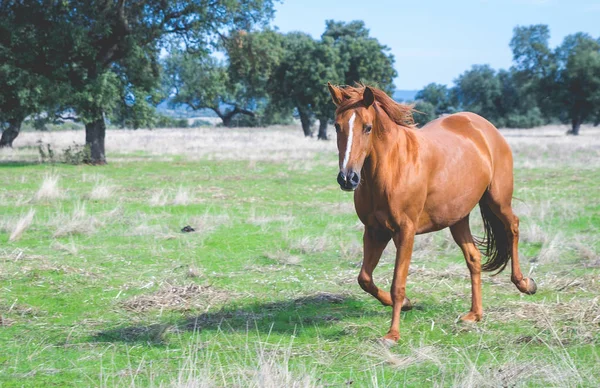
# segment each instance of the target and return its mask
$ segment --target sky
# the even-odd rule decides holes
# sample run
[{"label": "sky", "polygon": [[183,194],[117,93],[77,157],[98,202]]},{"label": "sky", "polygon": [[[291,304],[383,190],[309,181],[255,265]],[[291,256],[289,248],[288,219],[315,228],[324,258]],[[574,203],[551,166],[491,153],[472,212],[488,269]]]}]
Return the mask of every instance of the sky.
[{"label": "sky", "polygon": [[600,38],[600,0],[408,0],[284,0],[276,5],[276,13],[272,24],[282,32],[303,31],[318,39],[325,29],[325,20],[332,19],[339,21],[363,20],[370,31],[371,35],[390,48],[395,58],[395,67],[398,73],[395,83],[397,89],[417,90],[432,82],[452,85],[455,78],[474,64],[488,64],[497,69],[511,67],[512,55],[509,44],[514,26],[520,25],[547,24],[551,32],[550,46],[554,47],[560,44],[565,36],[577,32],[585,32],[596,38]]}]

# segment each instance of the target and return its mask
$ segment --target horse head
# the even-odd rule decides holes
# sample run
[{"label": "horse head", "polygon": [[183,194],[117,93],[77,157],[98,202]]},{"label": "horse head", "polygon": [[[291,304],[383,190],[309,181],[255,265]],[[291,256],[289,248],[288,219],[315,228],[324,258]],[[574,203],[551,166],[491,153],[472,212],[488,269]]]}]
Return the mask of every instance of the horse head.
[{"label": "horse head", "polygon": [[337,136],[337,145],[339,153],[339,172],[337,180],[342,190],[349,191],[355,190],[360,182],[360,175],[363,164],[371,151],[372,141],[371,135],[375,116],[374,104],[375,97],[371,88],[365,86],[359,99],[351,95],[348,90],[328,84],[329,91],[333,101],[338,108],[336,112],[335,125]]}]

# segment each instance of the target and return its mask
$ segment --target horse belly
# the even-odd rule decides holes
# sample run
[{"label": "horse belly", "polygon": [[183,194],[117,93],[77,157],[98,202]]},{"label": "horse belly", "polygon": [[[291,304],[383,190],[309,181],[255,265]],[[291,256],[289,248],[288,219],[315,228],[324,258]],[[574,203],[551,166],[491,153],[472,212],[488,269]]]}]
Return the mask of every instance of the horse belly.
[{"label": "horse belly", "polygon": [[483,172],[480,174],[474,174],[466,177],[456,179],[452,183],[429,192],[422,212],[419,217],[417,233],[425,233],[442,229],[453,225],[468,215],[478,203],[482,197],[489,184],[489,175]]}]

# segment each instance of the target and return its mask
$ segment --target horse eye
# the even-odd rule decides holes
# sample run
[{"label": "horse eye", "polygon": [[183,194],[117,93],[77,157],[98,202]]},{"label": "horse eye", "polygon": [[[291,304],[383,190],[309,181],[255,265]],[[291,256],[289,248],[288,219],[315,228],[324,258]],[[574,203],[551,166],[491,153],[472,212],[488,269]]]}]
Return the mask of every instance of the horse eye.
[{"label": "horse eye", "polygon": [[370,124],[366,124],[365,123],[364,130],[366,133],[370,133],[372,129],[372,125]]},{"label": "horse eye", "polygon": [[338,134],[341,130],[340,125],[337,123],[335,123],[336,134],[337,132]]}]

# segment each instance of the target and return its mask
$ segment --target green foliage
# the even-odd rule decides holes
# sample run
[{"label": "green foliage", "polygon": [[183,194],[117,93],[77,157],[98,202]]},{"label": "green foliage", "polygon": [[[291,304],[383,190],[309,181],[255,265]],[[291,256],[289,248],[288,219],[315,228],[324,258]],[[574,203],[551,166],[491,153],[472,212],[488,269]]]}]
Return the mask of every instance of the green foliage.
[{"label": "green foliage", "polygon": [[209,55],[201,53],[199,54],[180,51],[171,54],[165,61],[164,66],[165,82],[169,90],[175,90],[175,95],[170,101],[174,104],[185,104],[195,110],[206,108],[210,109],[221,115],[220,106],[231,99],[232,95],[229,85],[229,80],[226,66],[219,60]]},{"label": "green foliage", "polygon": [[283,43],[283,35],[270,29],[250,32],[240,31],[232,33],[223,43],[228,59],[227,71],[230,83],[237,92],[236,99],[243,104],[260,99],[268,99],[268,84],[285,54]]},{"label": "green foliage", "polygon": [[572,133],[577,133],[581,123],[586,122],[600,123],[600,42],[586,34],[580,33],[567,36],[562,44],[553,51],[548,45],[550,33],[546,25],[516,26],[510,45],[513,52],[514,66],[507,70],[496,71],[487,65],[475,65],[455,80],[456,86],[449,91],[444,85],[429,84],[417,94],[417,99],[429,102],[434,106],[437,115],[450,112],[455,109],[472,111],[483,116],[498,126],[528,128],[559,120],[572,123]]},{"label": "green foliage", "polygon": [[429,103],[433,106],[434,110],[435,117],[439,116],[443,114],[451,113],[452,109],[451,107],[450,92],[446,85],[438,84],[434,83],[430,83],[417,93],[415,97],[416,100],[422,100]]},{"label": "green foliage", "polygon": [[45,131],[63,131],[80,130],[84,129],[84,125],[78,122],[57,120],[52,120],[45,118],[39,118],[34,116],[25,120],[21,128],[21,131],[34,131],[38,130]]},{"label": "green foliage", "polygon": [[501,126],[501,116],[499,110],[499,102],[501,98],[502,88],[495,71],[488,65],[474,65],[471,69],[460,75],[455,81],[457,92],[457,99],[462,109],[480,114],[497,125]]},{"label": "green foliage", "polygon": [[38,143],[38,152],[42,163],[48,163],[53,164],[59,162],[72,165],[90,164],[92,161],[90,147],[87,145],[82,145],[74,144],[63,150],[61,154],[57,155],[50,143],[44,143],[40,140]]},{"label": "green foliage", "polygon": [[[326,86],[329,81],[337,84],[352,83],[361,80],[377,84],[388,90],[393,90],[392,80],[396,73],[393,68],[393,57],[387,53],[388,49],[369,36],[363,22],[358,21],[347,23],[329,21],[325,32],[320,40],[313,39],[310,35],[298,32],[284,34],[268,29],[256,31],[239,31],[225,36],[220,44],[227,56],[226,62],[217,59],[205,52],[194,52],[175,50],[164,62],[164,83],[166,92],[174,94],[171,103],[188,105],[193,109],[210,109],[223,119],[224,125],[256,126],[290,122],[292,112],[298,113],[306,136],[312,135],[311,125],[317,118],[323,125],[333,118],[335,107],[331,102]],[[241,113],[249,117],[239,117]],[[327,137],[321,132],[319,137]]]},{"label": "green foliage", "polygon": [[[60,89],[62,98],[58,102],[60,107],[73,109],[84,123],[89,125],[86,139],[92,146],[92,156],[100,163],[104,162],[104,132],[99,124],[106,115],[122,125],[140,126],[151,125],[154,119],[151,106],[159,92],[160,75],[158,61],[160,51],[168,41],[175,46],[183,46],[198,51],[206,51],[223,31],[253,28],[271,18],[273,13],[273,0],[252,0],[209,2],[202,0],[173,1],[151,0],[142,2],[73,0],[69,1],[34,0],[25,2],[1,2],[0,37],[3,49],[9,43],[9,50],[0,50],[0,63],[9,63],[9,68],[0,69],[0,90],[4,79],[14,79],[13,63],[18,63],[28,76],[32,74],[49,80],[47,92]],[[23,93],[16,91],[1,92],[0,104]],[[24,109],[27,115],[40,109]]]},{"label": "green foliage", "polygon": [[426,100],[420,100],[416,102],[415,107],[416,112],[413,114],[415,123],[420,127],[437,118],[439,116],[436,112],[436,107],[430,102]]},{"label": "green foliage", "polygon": [[501,86],[501,95],[498,104],[499,125],[510,127],[523,128],[530,128],[548,123],[538,105],[536,95],[529,92],[529,83],[532,79],[519,72],[512,68],[510,71],[502,70],[498,71],[497,76]]},{"label": "green foliage", "polygon": [[326,29],[322,37],[332,39],[339,52],[341,67],[341,77],[344,84],[353,85],[356,81],[377,86],[389,94],[393,93],[394,89],[393,80],[397,74],[394,68],[394,58],[387,46],[380,44],[377,39],[369,36],[369,32],[363,21],[338,22],[329,19],[326,23]]},{"label": "green foliage", "polygon": [[154,125],[158,128],[189,128],[188,120],[184,118],[178,119],[162,115],[159,115]]},{"label": "green foliage", "polygon": [[269,84],[269,93],[271,100],[278,111],[295,108],[300,117],[305,135],[312,136],[311,123],[315,115],[329,119],[333,117],[333,111],[334,107],[331,103],[326,87],[328,81],[339,79],[337,71],[339,67],[339,59],[336,48],[330,38],[322,41],[317,41],[307,34],[298,32],[294,32],[284,35],[283,45],[285,53]]},{"label": "green foliage", "polygon": [[85,144],[85,145],[72,144],[74,145],[68,147],[64,150],[61,158],[64,163],[73,165],[90,164],[92,163],[91,151],[89,145]]},{"label": "green foliage", "polygon": [[[312,136],[312,124],[317,118],[322,128],[326,129],[326,125],[334,116],[335,107],[332,103],[326,87],[327,82],[338,84],[353,84],[360,81],[377,85],[390,93],[394,90],[393,79],[396,73],[393,67],[393,57],[386,46],[382,45],[374,38],[369,37],[369,32],[362,21],[344,22],[330,21],[326,22],[326,29],[320,40],[313,39],[310,35],[298,32],[289,33],[283,36],[283,54],[278,65],[274,70],[268,85],[270,107],[278,112],[285,112],[294,109],[299,116],[306,136]],[[326,132],[319,131],[319,138],[327,138]]]},{"label": "green foliage", "polygon": [[535,25],[515,28],[511,46],[515,63],[515,76],[521,84],[521,96],[525,97],[533,110],[526,116],[536,115],[534,103],[540,112],[548,118],[558,118],[564,122],[569,122],[573,125],[571,132],[577,134],[581,123],[588,121],[594,122],[598,116],[600,101],[600,43],[587,34],[579,33],[567,36],[559,47],[552,51],[548,44],[550,33],[546,25]]},{"label": "green foliage", "polygon": [[533,25],[531,26],[518,26],[513,29],[513,36],[509,45],[513,53],[513,59],[516,71],[523,71],[535,76],[546,76],[553,65],[553,56],[548,44],[550,36],[550,32],[547,25]]},{"label": "green foliage", "polygon": [[40,140],[36,143],[38,143],[38,152],[42,163],[55,163],[55,153],[53,149],[52,148],[51,144],[45,144]]},{"label": "green foliage", "polygon": [[588,121],[593,121],[597,118],[600,111],[600,43],[587,34],[580,33],[566,36],[561,46],[556,49],[558,67],[556,97],[563,109],[562,120],[572,122],[572,133],[577,134],[581,123]]},{"label": "green foliage", "polygon": [[175,92],[170,102],[174,105],[184,104],[195,110],[210,109],[222,119],[225,126],[230,126],[234,117],[239,113],[251,116],[255,115],[251,110],[252,106],[244,88],[238,83],[231,82],[226,64],[212,56],[204,53],[191,53],[180,51],[176,51],[165,60],[164,69],[165,78],[163,82],[168,92]]}]

